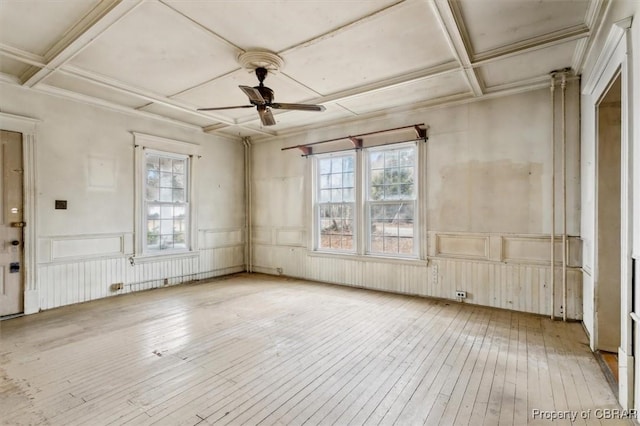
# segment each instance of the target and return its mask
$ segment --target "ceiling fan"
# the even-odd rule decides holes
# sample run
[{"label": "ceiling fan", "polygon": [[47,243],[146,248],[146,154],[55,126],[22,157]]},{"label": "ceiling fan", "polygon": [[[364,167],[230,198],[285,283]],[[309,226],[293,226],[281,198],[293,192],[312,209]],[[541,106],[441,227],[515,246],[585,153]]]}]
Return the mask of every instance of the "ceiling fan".
[{"label": "ceiling fan", "polygon": [[231,106],[225,107],[199,108],[198,111],[209,111],[230,109],[249,108],[256,106],[259,115],[263,125],[268,126],[277,124],[270,108],[279,109],[295,110],[306,111],[315,111],[320,112],[325,110],[325,107],[321,105],[285,103],[279,103],[273,102],[274,98],[274,91],[268,87],[264,86],[263,82],[267,75],[268,71],[265,67],[259,67],[254,70],[259,81],[259,86],[252,87],[240,85],[240,89],[246,94],[252,105]]}]

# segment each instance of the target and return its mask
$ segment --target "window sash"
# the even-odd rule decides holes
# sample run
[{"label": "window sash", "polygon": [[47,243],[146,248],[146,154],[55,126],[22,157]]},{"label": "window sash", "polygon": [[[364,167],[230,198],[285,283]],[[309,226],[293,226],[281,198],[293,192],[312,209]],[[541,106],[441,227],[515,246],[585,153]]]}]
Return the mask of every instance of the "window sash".
[{"label": "window sash", "polygon": [[366,205],[367,229],[366,254],[403,257],[416,257],[418,248],[417,241],[417,200],[394,200],[392,201],[368,201]]},{"label": "window sash", "polygon": [[142,242],[143,252],[151,253],[189,252],[190,246],[190,156],[145,149],[142,186],[142,208],[144,236]]},{"label": "window sash", "polygon": [[366,169],[364,185],[365,196],[364,213],[366,217],[365,248],[365,254],[398,257],[417,257],[419,249],[417,237],[419,212],[418,207],[418,149],[415,143],[389,147],[375,147],[364,150]]},{"label": "window sash", "polygon": [[356,157],[354,153],[347,154],[319,156],[315,158],[315,212],[314,216],[315,238],[314,246],[316,250],[336,252],[353,252],[357,249],[356,238],[356,225],[357,221],[355,212],[356,188]]}]

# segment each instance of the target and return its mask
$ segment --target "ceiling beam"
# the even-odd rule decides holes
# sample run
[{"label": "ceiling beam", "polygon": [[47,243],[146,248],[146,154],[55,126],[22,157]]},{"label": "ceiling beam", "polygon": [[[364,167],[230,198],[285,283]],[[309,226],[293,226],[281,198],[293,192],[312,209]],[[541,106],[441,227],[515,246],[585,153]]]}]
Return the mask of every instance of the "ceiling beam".
[{"label": "ceiling beam", "polygon": [[581,40],[577,46],[571,66],[575,73],[581,74],[584,63],[590,52],[593,46],[594,41],[602,31],[604,19],[611,4],[611,0],[591,0],[586,16],[585,23],[591,30],[591,36],[587,39]]},{"label": "ceiling beam", "polygon": [[475,96],[481,96],[483,93],[483,88],[472,64],[472,49],[468,34],[463,21],[459,12],[457,3],[444,0],[429,0],[435,15],[442,29],[443,34],[452,51],[459,62],[469,85]]},{"label": "ceiling beam", "polygon": [[206,113],[198,111],[192,105],[154,93],[150,91],[129,85],[125,83],[70,65],[66,65],[59,70],[61,73],[85,80],[103,87],[136,97],[190,114],[196,116],[210,120],[218,121],[228,125],[236,125],[237,123],[230,119],[218,115],[214,113]]},{"label": "ceiling beam", "polygon": [[6,44],[0,43],[0,56],[5,56],[13,59],[33,66],[40,67],[45,67],[46,61],[44,57],[14,47]]},{"label": "ceiling beam", "polygon": [[493,62],[544,48],[548,48],[572,41],[590,37],[590,28],[583,24],[580,24],[569,28],[514,43],[501,47],[483,52],[478,54],[473,57],[472,64],[475,67],[488,63]]},{"label": "ceiling beam", "polygon": [[141,4],[144,0],[103,0],[71,28],[44,56],[46,63],[41,69],[33,67],[22,77],[23,85],[27,87],[34,87],[51,73],[60,68],[85,48],[101,34]]},{"label": "ceiling beam", "polygon": [[42,83],[32,90],[44,93],[61,98],[69,99],[89,105],[93,105],[130,115],[140,116],[170,123],[192,129],[198,129],[202,130],[200,126],[175,119],[169,117],[146,111],[136,109],[102,99]]}]

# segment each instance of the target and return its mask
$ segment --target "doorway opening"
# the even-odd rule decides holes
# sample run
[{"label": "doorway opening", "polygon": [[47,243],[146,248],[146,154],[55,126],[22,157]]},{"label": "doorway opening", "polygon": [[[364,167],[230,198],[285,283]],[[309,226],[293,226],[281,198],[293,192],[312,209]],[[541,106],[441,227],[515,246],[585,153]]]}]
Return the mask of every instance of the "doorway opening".
[{"label": "doorway opening", "polygon": [[621,341],[621,198],[621,175],[622,95],[621,74],[617,73],[597,105],[597,150],[596,171],[597,175],[596,206],[596,262],[595,305],[595,348],[602,356],[604,370],[609,369],[612,377],[618,380],[618,361],[617,356]]},{"label": "doorway opening", "polygon": [[24,173],[23,160],[22,133],[0,130],[0,185],[2,192],[0,199],[0,320],[24,313],[24,257],[23,242],[24,218],[23,177]]}]

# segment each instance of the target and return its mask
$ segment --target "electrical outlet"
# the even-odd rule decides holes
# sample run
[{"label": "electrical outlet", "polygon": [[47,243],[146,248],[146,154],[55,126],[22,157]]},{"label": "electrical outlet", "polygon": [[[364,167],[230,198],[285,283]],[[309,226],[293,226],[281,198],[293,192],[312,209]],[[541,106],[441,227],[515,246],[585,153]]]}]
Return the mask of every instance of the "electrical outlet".
[{"label": "electrical outlet", "polygon": [[110,287],[112,291],[118,291],[123,289],[123,283],[112,283]]},{"label": "electrical outlet", "polygon": [[462,299],[465,299],[467,296],[466,291],[462,291],[458,290],[455,292],[456,298]]},{"label": "electrical outlet", "polygon": [[163,286],[164,284],[165,286],[169,284],[169,282],[168,278],[165,278],[163,282]]},{"label": "electrical outlet", "polygon": [[279,267],[277,268],[276,269],[277,273],[280,275],[284,274],[283,273],[283,268]]}]

